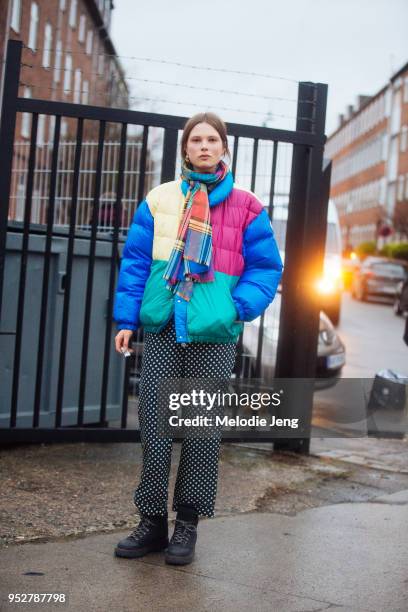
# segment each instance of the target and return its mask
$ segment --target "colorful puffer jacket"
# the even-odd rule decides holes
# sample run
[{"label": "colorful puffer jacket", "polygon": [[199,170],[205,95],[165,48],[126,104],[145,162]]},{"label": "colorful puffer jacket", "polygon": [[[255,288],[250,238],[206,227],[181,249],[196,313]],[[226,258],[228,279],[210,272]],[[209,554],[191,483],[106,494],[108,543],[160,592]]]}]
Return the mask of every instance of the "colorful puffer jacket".
[{"label": "colorful puffer jacket", "polygon": [[205,283],[195,283],[192,297],[189,303],[167,289],[163,274],[174,245],[188,187],[187,182],[180,179],[162,184],[151,190],[137,208],[124,246],[115,300],[113,316],[118,328],[136,330],[142,325],[145,331],[156,333],[163,329],[174,313],[176,341],[181,343],[198,342],[224,343],[236,342],[242,330],[244,321],[251,321],[261,314],[274,298],[282,273],[283,266],[269,218],[262,204],[253,193],[234,185],[232,174],[228,174],[209,194],[210,213],[212,229],[212,251],[215,281]]}]

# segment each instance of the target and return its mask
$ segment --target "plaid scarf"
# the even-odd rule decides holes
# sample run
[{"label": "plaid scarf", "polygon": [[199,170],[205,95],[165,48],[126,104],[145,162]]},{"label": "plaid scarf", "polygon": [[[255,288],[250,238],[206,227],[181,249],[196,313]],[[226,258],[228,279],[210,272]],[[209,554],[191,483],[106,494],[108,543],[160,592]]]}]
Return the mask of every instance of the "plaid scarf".
[{"label": "plaid scarf", "polygon": [[215,173],[198,173],[182,164],[181,178],[189,182],[189,188],[185,199],[183,215],[178,230],[177,238],[165,270],[163,277],[167,282],[166,287],[175,294],[180,296],[187,301],[191,299],[194,282],[211,282],[215,279],[212,264],[212,231],[210,221],[210,210],[207,186],[214,186],[223,180],[228,172],[228,166],[220,160]]}]

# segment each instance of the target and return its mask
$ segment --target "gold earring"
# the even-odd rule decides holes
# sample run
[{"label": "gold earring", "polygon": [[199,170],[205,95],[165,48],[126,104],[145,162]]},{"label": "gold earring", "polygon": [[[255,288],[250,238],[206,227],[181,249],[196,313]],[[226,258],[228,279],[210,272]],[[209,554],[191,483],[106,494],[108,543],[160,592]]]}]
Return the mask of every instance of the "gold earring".
[{"label": "gold earring", "polygon": [[187,153],[186,152],[185,158],[185,162],[189,162],[190,161]]}]

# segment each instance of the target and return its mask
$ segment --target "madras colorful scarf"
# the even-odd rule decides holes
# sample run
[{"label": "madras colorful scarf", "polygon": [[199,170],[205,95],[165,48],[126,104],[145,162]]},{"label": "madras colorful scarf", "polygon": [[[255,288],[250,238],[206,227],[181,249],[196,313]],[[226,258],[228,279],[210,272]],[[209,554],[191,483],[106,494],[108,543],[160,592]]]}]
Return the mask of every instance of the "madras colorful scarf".
[{"label": "madras colorful scarf", "polygon": [[213,187],[224,179],[229,170],[227,165],[220,160],[215,173],[198,173],[182,164],[181,178],[189,182],[189,188],[186,195],[183,215],[178,230],[177,238],[164,273],[163,278],[167,280],[166,287],[175,294],[180,296],[187,301],[191,299],[194,282],[211,282],[215,279],[212,264],[212,231],[210,221],[210,209],[208,195],[208,185]]}]

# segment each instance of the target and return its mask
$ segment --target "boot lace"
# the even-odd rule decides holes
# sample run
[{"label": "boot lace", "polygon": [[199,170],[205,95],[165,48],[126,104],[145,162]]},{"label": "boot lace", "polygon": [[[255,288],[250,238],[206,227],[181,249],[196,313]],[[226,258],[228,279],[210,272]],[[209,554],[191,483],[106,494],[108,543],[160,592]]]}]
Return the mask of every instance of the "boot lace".
[{"label": "boot lace", "polygon": [[129,537],[133,538],[133,539],[137,540],[145,535],[149,532],[151,527],[154,526],[154,522],[149,519],[145,517],[143,517],[140,522],[139,524],[130,535]]},{"label": "boot lace", "polygon": [[195,525],[187,521],[181,520],[177,520],[176,523],[175,531],[172,537],[172,543],[186,544],[191,534],[195,533],[196,529]]}]

